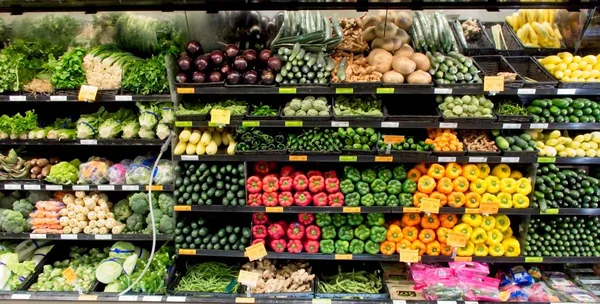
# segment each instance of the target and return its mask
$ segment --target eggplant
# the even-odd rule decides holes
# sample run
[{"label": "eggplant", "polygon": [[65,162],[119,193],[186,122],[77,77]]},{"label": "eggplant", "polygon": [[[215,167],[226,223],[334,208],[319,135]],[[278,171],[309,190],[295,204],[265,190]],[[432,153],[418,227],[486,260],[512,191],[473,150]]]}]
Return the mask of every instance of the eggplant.
[{"label": "eggplant", "polygon": [[189,56],[185,55],[180,57],[177,63],[180,70],[181,71],[186,71],[190,70],[192,62],[192,60]]},{"label": "eggplant", "polygon": [[227,75],[226,79],[228,84],[235,84],[239,83],[241,76],[240,72],[239,72],[236,70],[231,70]]},{"label": "eggplant", "polygon": [[209,66],[210,62],[209,61],[209,57],[205,55],[200,55],[195,59],[194,64],[197,70],[201,71],[205,71]]},{"label": "eggplant", "polygon": [[186,48],[185,48],[188,55],[192,57],[195,57],[199,55],[204,53],[203,49],[201,45],[198,41],[194,40],[190,40],[186,45]]},{"label": "eggplant", "polygon": [[256,84],[258,81],[258,75],[256,71],[254,70],[248,70],[244,75],[244,79],[245,83],[250,84]]},{"label": "eggplant", "polygon": [[234,68],[239,71],[242,72],[247,69],[248,65],[248,61],[241,56],[239,56],[235,58],[233,65]]},{"label": "eggplant", "polygon": [[210,53],[210,59],[213,63],[217,65],[221,64],[224,60],[224,56],[223,53],[219,50],[215,50]]},{"label": "eggplant", "polygon": [[187,74],[183,73],[178,73],[176,76],[176,82],[179,83],[183,83],[187,82]]},{"label": "eggplant", "polygon": [[268,69],[264,69],[261,74],[261,83],[266,85],[270,85],[274,83],[275,81],[275,77],[274,73],[270,70]]},{"label": "eggplant", "polygon": [[262,32],[259,26],[257,25],[255,25],[250,28],[248,32],[249,39],[250,39],[253,41],[257,41],[261,40],[261,36]]},{"label": "eggplant", "polygon": [[209,76],[209,81],[212,82],[218,82],[222,81],[222,76],[220,72],[218,71],[213,71]]},{"label": "eggplant", "polygon": [[223,74],[228,74],[231,69],[230,65],[229,64],[225,64],[218,70]]},{"label": "eggplant", "polygon": [[268,60],[267,64],[268,68],[276,72],[280,70],[281,69],[283,64],[281,60],[282,59],[280,59],[276,57],[272,57]]},{"label": "eggplant", "polygon": [[227,58],[234,58],[238,55],[239,51],[239,48],[234,44],[228,44],[225,48],[225,54]]},{"label": "eggplant", "polygon": [[250,64],[254,63],[254,62],[257,58],[257,53],[256,51],[252,49],[247,49],[249,50],[245,50],[242,55],[245,60]]},{"label": "eggplant", "polygon": [[259,12],[257,11],[250,11],[246,16],[246,28],[249,28],[253,26],[259,26],[261,21],[261,16]]},{"label": "eggplant", "polygon": [[263,49],[259,54],[259,59],[261,62],[266,64],[272,56],[272,54],[271,50],[267,49]]},{"label": "eggplant", "polygon": [[192,80],[195,83],[202,83],[206,82],[206,73],[197,71],[193,73]]}]

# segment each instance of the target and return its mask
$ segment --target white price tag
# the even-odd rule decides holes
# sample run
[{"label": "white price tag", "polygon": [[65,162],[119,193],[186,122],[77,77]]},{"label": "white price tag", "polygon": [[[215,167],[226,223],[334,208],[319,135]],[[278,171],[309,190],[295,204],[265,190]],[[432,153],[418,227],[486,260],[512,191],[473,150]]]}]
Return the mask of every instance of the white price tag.
[{"label": "white price tag", "polygon": [[575,95],[577,90],[578,89],[570,89],[558,88],[556,94],[559,95]]},{"label": "white price tag", "polygon": [[29,235],[30,237],[30,239],[45,239],[47,238],[46,234],[33,234],[33,233]]},{"label": "white price tag", "polygon": [[132,96],[130,95],[116,95],[115,97],[115,101],[132,101]]},{"label": "white price tag", "polygon": [[468,160],[469,163],[486,163],[487,161],[487,157],[469,157]]},{"label": "white price tag", "polygon": [[520,159],[520,157],[501,157],[501,163],[519,163]]},{"label": "white price tag", "polygon": [[115,186],[113,185],[98,185],[98,190],[101,191],[113,191],[115,190]]},{"label": "white price tag", "polygon": [[504,129],[519,129],[521,128],[521,124],[513,123],[504,123],[502,127]]},{"label": "white price tag", "polygon": [[331,123],[331,127],[349,127],[349,122],[345,121],[332,121]]},{"label": "white price tag", "polygon": [[45,189],[47,190],[56,191],[61,191],[63,190],[63,186],[61,185],[45,185]]},{"label": "white price tag", "polygon": [[532,95],[536,94],[536,89],[532,88],[519,88],[517,92],[518,95]]},{"label": "white price tag", "polygon": [[456,157],[438,157],[438,162],[456,162]]},{"label": "white price tag", "polygon": [[452,94],[452,88],[434,88],[434,94]]},{"label": "white price tag", "polygon": [[25,184],[26,185],[22,185],[24,186],[24,190],[41,190],[41,185],[37,185]]},{"label": "white price tag", "polygon": [[136,302],[138,298],[138,296],[130,295],[121,295],[120,297],[119,295],[118,301],[131,301]]},{"label": "white price tag", "polygon": [[31,295],[32,294],[13,294],[12,296],[11,294],[11,299],[16,300],[26,300],[30,299]]},{"label": "white price tag", "polygon": [[196,161],[200,158],[196,155],[182,155],[181,158],[182,161]]},{"label": "white price tag", "polygon": [[80,144],[83,145],[97,145],[97,140],[93,139],[82,139],[81,141],[80,139]]},{"label": "white price tag", "polygon": [[547,129],[548,127],[548,123],[531,123],[530,125],[530,129]]},{"label": "white price tag", "polygon": [[393,300],[393,304],[407,304],[406,300]]},{"label": "white price tag", "polygon": [[162,296],[143,296],[142,302],[161,302],[162,298]]},{"label": "white price tag", "polygon": [[399,122],[381,122],[381,127],[384,128],[398,128],[399,126]]},{"label": "white price tag", "polygon": [[89,185],[74,185],[73,184],[72,189],[75,191],[89,191]]},{"label": "white price tag", "polygon": [[21,189],[21,185],[19,184],[5,184],[4,187],[5,190],[19,190]]},{"label": "white price tag", "polygon": [[186,297],[184,296],[167,296],[167,302],[186,302]]},{"label": "white price tag", "polygon": [[439,128],[449,128],[454,129],[458,127],[458,123],[445,123],[441,122],[443,123],[439,123]]},{"label": "white price tag", "polygon": [[125,191],[139,191],[139,185],[122,185],[122,190]]},{"label": "white price tag", "polygon": [[9,100],[12,101],[26,101],[26,96],[9,96]]},{"label": "white price tag", "polygon": [[465,301],[464,304],[478,304],[478,302],[476,301]]},{"label": "white price tag", "polygon": [[61,239],[66,240],[77,240],[78,238],[77,234],[61,234],[60,237]]},{"label": "white price tag", "polygon": [[112,240],[112,235],[110,234],[98,234],[94,235],[94,237],[96,240]]},{"label": "white price tag", "polygon": [[455,301],[437,301],[438,304],[457,304],[457,302]]},{"label": "white price tag", "polygon": [[67,101],[67,96],[50,96],[50,101]]}]

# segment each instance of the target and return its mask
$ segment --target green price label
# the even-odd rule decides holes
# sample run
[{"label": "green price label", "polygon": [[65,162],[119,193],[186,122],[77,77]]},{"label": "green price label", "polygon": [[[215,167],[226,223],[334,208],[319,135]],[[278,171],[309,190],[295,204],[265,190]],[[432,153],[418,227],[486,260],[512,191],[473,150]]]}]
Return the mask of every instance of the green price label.
[{"label": "green price label", "polygon": [[260,121],[242,121],[242,126],[245,127],[259,127],[260,125]]},{"label": "green price label", "polygon": [[339,159],[340,162],[357,162],[357,156],[340,156]]},{"label": "green price label", "polygon": [[353,94],[353,88],[336,88],[336,94]]},{"label": "green price label", "polygon": [[542,263],[543,261],[543,257],[525,257],[525,262],[528,263]]},{"label": "green price label", "polygon": [[296,88],[290,87],[285,88],[285,87],[283,88],[279,88],[279,93],[282,94],[296,94]]},{"label": "green price label", "polygon": [[175,124],[176,127],[192,127],[192,122],[190,121],[176,121]]},{"label": "green price label", "polygon": [[303,122],[301,121],[286,121],[285,124],[286,127],[301,127],[303,126]]},{"label": "green price label", "polygon": [[544,212],[542,211],[539,213],[543,214],[547,214],[554,215],[559,214],[559,209],[546,209],[546,211]]},{"label": "green price label", "polygon": [[219,124],[212,122],[209,121],[208,123],[208,127],[209,126],[215,127],[220,125]]},{"label": "green price label", "polygon": [[555,157],[538,157],[537,162],[540,163],[555,163],[556,159]]},{"label": "green price label", "polygon": [[377,88],[376,92],[378,93],[376,94],[392,94],[396,91],[395,90],[394,88]]}]

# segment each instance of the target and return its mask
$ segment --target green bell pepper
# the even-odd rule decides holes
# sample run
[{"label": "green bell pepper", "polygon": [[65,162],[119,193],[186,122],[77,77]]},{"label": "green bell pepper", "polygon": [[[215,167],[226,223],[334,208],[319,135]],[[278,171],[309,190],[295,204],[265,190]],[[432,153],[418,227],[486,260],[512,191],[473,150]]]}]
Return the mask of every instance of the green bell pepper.
[{"label": "green bell pepper", "polygon": [[338,128],[338,136],[341,138],[346,138],[347,136],[347,132],[343,129],[345,128]]},{"label": "green bell pepper", "polygon": [[374,204],[374,199],[373,194],[368,193],[368,194],[365,195],[361,197],[360,201],[361,205],[366,206],[373,206]]},{"label": "green bell pepper", "polygon": [[417,188],[417,183],[412,180],[408,179],[403,182],[402,190],[404,193],[408,193],[412,194],[416,192]]},{"label": "green bell pepper", "polygon": [[379,213],[371,213],[367,214],[367,220],[366,224],[369,226],[383,226],[385,222],[385,219],[383,214]]},{"label": "green bell pepper", "polygon": [[362,196],[363,195],[365,195],[370,192],[370,188],[368,183],[360,181],[356,183],[356,189],[358,193]]},{"label": "green bell pepper", "polygon": [[393,179],[387,183],[386,190],[388,194],[392,194],[396,195],[401,193],[402,191],[402,184],[400,181]]},{"label": "green bell pepper", "polygon": [[363,214],[356,213],[352,213],[354,214],[348,214],[347,217],[348,224],[352,226],[358,226],[363,223],[364,219],[362,215]]},{"label": "green bell pepper", "polygon": [[374,242],[370,240],[367,240],[365,244],[365,251],[369,254],[378,254],[379,252],[379,244]]},{"label": "green bell pepper", "polygon": [[347,225],[343,225],[345,226],[340,227],[338,231],[338,237],[339,239],[349,241],[353,239],[354,237],[354,230],[351,226]]},{"label": "green bell pepper", "polygon": [[332,217],[332,222],[334,226],[339,228],[347,223],[347,219],[345,215],[341,214],[334,214]]},{"label": "green bell pepper", "polygon": [[403,167],[405,166],[398,166],[394,168],[392,172],[393,172],[393,178],[400,181],[403,181],[407,179],[407,170]]},{"label": "green bell pepper", "polygon": [[380,179],[375,179],[371,184],[370,186],[372,191],[377,193],[378,192],[385,192],[387,187],[386,182]]},{"label": "green bell pepper", "polygon": [[413,204],[413,195],[409,193],[400,193],[399,196],[400,206],[405,207],[412,206]]},{"label": "green bell pepper", "polygon": [[380,193],[376,193],[372,196],[374,197],[375,205],[380,206],[384,206],[386,205],[386,201],[388,197],[388,195],[384,192],[378,192]]},{"label": "green bell pepper", "polygon": [[376,171],[374,169],[368,168],[363,171],[361,175],[361,180],[369,184],[373,182],[377,177]]},{"label": "green bell pepper", "polygon": [[400,202],[397,196],[392,194],[390,194],[387,199],[386,202],[386,206],[394,207],[399,206]]},{"label": "green bell pepper", "polygon": [[363,241],[357,239],[353,239],[350,243],[349,249],[350,253],[355,254],[362,254],[364,251],[364,245],[365,245]]},{"label": "green bell pepper", "polygon": [[388,181],[392,179],[393,175],[391,170],[385,168],[381,168],[378,172],[378,179],[380,179],[387,183]]},{"label": "green bell pepper", "polygon": [[348,194],[354,191],[355,187],[353,182],[349,179],[345,179],[340,182],[340,189],[343,194]]},{"label": "green bell pepper", "polygon": [[379,226],[373,226],[372,228],[371,226],[370,240],[376,243],[380,243],[385,241],[387,237],[387,235],[386,237],[387,232],[386,228]]},{"label": "green bell pepper", "polygon": [[369,239],[370,235],[370,229],[365,225],[361,225],[357,227],[356,227],[354,231],[354,235],[359,239],[364,241]]},{"label": "green bell pepper", "polygon": [[371,136],[370,134],[369,140],[369,144],[372,145],[376,144],[378,140],[378,135],[376,134],[372,134]]},{"label": "green bell pepper", "polygon": [[338,254],[345,254],[348,252],[349,248],[349,242],[344,240],[337,240],[335,243],[335,253]]},{"label": "green bell pepper", "polygon": [[329,225],[331,225],[332,221],[331,217],[329,214],[325,213],[316,213],[315,216],[317,226],[322,227]]},{"label": "green bell pepper", "polygon": [[329,254],[334,253],[335,249],[334,241],[332,240],[322,240],[321,239],[319,248],[321,253]]},{"label": "green bell pepper", "polygon": [[322,227],[321,236],[322,239],[335,239],[337,235],[336,228],[333,226],[330,225]]},{"label": "green bell pepper", "polygon": [[357,182],[361,180],[361,174],[359,170],[354,167],[349,166],[345,166],[344,169],[344,177],[354,182]]},{"label": "green bell pepper", "polygon": [[346,207],[347,206],[359,206],[361,197],[359,193],[355,192],[353,192],[348,194],[344,197]]}]

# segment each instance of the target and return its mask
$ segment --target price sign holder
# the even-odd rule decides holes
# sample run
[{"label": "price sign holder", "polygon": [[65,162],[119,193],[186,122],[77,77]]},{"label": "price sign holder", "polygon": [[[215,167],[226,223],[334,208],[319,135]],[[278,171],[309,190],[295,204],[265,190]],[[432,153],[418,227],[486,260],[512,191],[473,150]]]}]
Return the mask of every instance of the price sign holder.
[{"label": "price sign holder", "polygon": [[289,155],[289,161],[307,161],[307,155]]},{"label": "price sign holder", "polygon": [[92,101],[92,102],[96,100],[97,93],[98,91],[98,87],[86,85],[82,85],[79,92],[78,96],[78,100],[81,101]]},{"label": "price sign holder", "polygon": [[481,214],[488,215],[493,214],[497,214],[499,210],[499,204],[496,202],[481,202],[480,205],[479,210]]},{"label": "price sign holder", "polygon": [[343,207],[343,213],[360,213],[361,211],[361,207]]},{"label": "price sign holder", "polygon": [[451,230],[448,234],[447,240],[447,244],[453,247],[464,247],[467,243],[468,238],[466,234],[459,233],[452,231]]},{"label": "price sign holder", "polygon": [[260,275],[259,273],[252,272],[241,270],[239,274],[237,279],[240,284],[245,285],[252,288],[256,286]]},{"label": "price sign holder", "polygon": [[77,276],[74,270],[70,267],[69,267],[62,271],[62,274],[65,279],[67,283],[72,284],[77,280]]},{"label": "price sign holder", "polygon": [[438,199],[426,198],[422,198],[421,200],[420,207],[420,211],[430,214],[431,213],[438,214],[439,212],[440,204],[440,200]]},{"label": "price sign holder", "polygon": [[490,92],[491,93],[495,93],[504,91],[504,77],[502,76],[485,76],[484,79],[484,91]]},{"label": "price sign holder", "polygon": [[419,260],[418,250],[414,249],[401,249],[399,253],[399,258],[400,262],[411,263],[418,263],[420,259]]},{"label": "price sign holder", "polygon": [[217,109],[212,109],[211,112],[211,118],[210,122],[219,125],[226,125],[230,124],[231,111],[227,110]]},{"label": "price sign holder", "polygon": [[263,257],[267,256],[267,252],[265,247],[263,243],[257,243],[257,244],[250,246],[245,249],[245,254],[249,259],[251,261],[262,259]]}]

